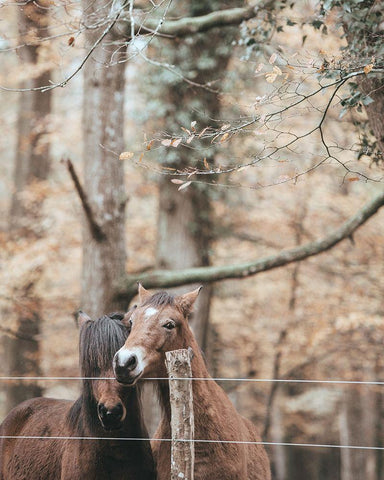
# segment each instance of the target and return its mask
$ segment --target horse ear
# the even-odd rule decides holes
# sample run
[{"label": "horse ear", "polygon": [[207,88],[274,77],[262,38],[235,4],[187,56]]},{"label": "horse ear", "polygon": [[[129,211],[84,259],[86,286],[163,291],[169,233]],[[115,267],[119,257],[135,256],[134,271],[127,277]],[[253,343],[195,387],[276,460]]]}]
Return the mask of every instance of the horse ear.
[{"label": "horse ear", "polygon": [[192,310],[194,304],[200,292],[200,290],[204,287],[200,286],[198,288],[190,292],[180,296],[176,297],[175,300],[176,302],[182,310],[185,316],[189,316],[188,315]]},{"label": "horse ear", "polygon": [[138,282],[138,291],[140,304],[143,304],[151,295],[151,293],[142,286],[141,283]]},{"label": "horse ear", "polygon": [[129,325],[129,321],[131,317],[133,312],[137,307],[137,305],[133,305],[124,315],[123,319],[122,320],[123,326],[124,324],[127,328]]},{"label": "horse ear", "polygon": [[84,312],[81,310],[80,309],[77,313],[77,323],[79,328],[81,328],[82,325],[88,321],[92,321],[90,317]]}]

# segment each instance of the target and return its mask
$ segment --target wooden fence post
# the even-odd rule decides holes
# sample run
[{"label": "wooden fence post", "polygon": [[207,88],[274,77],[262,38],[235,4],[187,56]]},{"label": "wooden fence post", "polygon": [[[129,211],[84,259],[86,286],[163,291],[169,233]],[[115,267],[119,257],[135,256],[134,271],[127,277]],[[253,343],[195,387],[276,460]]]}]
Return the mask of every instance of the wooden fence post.
[{"label": "wooden fence post", "polygon": [[[171,480],[194,480],[194,425],[193,404],[192,381],[191,359],[193,354],[191,350],[183,349],[166,352],[166,363],[169,379],[171,411],[171,430],[172,434],[171,455]],[[190,380],[176,380],[179,378],[187,378]],[[188,441],[179,441],[183,439]]]}]

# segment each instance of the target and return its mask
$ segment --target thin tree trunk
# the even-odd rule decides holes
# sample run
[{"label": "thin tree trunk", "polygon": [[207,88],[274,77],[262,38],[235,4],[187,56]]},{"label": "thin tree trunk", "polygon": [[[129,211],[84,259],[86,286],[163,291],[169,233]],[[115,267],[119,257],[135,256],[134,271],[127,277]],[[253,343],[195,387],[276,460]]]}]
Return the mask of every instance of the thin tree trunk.
[{"label": "thin tree trunk", "polygon": [[[339,417],[339,418],[340,445],[350,445],[350,439],[348,423],[348,418],[347,405],[346,400],[343,400]],[[341,449],[340,453],[341,459],[340,480],[352,480],[352,461],[351,456],[352,450],[348,449]]]},{"label": "thin tree trunk", "polygon": [[[89,226],[88,221],[84,221],[83,232],[82,301],[82,308],[93,318],[117,309],[127,308],[126,299],[115,300],[113,293],[115,281],[124,276],[126,259],[125,234],[125,209],[126,199],[123,164],[119,159],[119,154],[124,150],[124,100],[125,62],[119,63],[124,53],[124,49],[118,50],[116,45],[105,45],[117,39],[110,32],[104,39],[104,44],[95,49],[90,60],[86,64],[84,70],[84,94],[83,107],[84,143],[84,187],[95,220],[103,233],[103,236],[96,236]],[[111,6],[102,0],[92,1],[84,0],[83,5],[85,24],[89,26],[108,15]],[[103,28],[90,29],[85,30],[87,48],[93,46],[102,33]],[[113,65],[110,65],[113,55]]]},{"label": "thin tree trunk", "polygon": [[[25,91],[20,93],[17,127],[17,141],[14,174],[14,186],[9,215],[9,226],[11,237],[27,236],[32,242],[41,234],[35,229],[39,222],[43,202],[40,198],[26,204],[21,195],[32,183],[47,180],[50,165],[49,142],[44,136],[48,130],[51,107],[51,91],[44,92],[36,91]],[[7,373],[11,376],[40,376],[40,346],[38,337],[41,331],[40,299],[35,295],[33,288],[41,275],[41,270],[36,277],[26,285],[17,287],[19,297],[23,299],[23,306],[15,305],[15,324],[12,329],[16,334],[5,339]],[[25,69],[31,70],[31,78],[20,85],[23,89],[36,87],[47,84],[50,77],[50,71],[43,71],[36,75],[34,70],[38,68],[40,41],[47,35],[49,18],[47,14],[49,2],[42,0],[27,2],[20,7],[18,16],[19,34],[19,44],[26,45],[19,50],[19,55]],[[7,410],[26,399],[42,395],[42,388],[34,382],[13,381],[7,389],[6,406]],[[34,43],[28,43],[32,32],[36,39]]]},{"label": "thin tree trunk", "polygon": [[[271,441],[276,443],[280,443],[284,442],[284,426],[283,419],[281,413],[281,409],[278,399],[279,401],[279,393],[273,404],[272,409]],[[276,445],[273,448],[274,456],[273,454],[274,462],[275,476],[275,480],[287,480],[287,461],[286,446]]]}]

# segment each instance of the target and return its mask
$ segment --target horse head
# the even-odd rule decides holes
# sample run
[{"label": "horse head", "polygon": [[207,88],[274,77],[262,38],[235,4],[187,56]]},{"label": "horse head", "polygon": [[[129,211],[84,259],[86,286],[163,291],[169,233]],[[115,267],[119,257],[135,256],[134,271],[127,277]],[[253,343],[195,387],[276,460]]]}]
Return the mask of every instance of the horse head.
[{"label": "horse head", "polygon": [[118,350],[114,357],[113,366],[116,379],[122,384],[133,385],[141,377],[145,378],[152,377],[167,377],[164,360],[165,360],[165,352],[189,347],[193,336],[188,323],[188,318],[201,287],[191,292],[175,297],[165,292],[160,292],[152,295],[139,284],[139,304],[125,315],[123,322],[131,332],[123,347]]},{"label": "horse head", "polygon": [[116,430],[121,428],[127,413],[125,404],[127,392],[113,377],[112,362],[114,354],[124,343],[130,332],[122,322],[124,315],[115,313],[101,317],[97,320],[93,320],[81,311],[79,315],[80,335],[80,364],[83,380],[84,393],[89,405],[93,405],[102,426],[105,430]]}]

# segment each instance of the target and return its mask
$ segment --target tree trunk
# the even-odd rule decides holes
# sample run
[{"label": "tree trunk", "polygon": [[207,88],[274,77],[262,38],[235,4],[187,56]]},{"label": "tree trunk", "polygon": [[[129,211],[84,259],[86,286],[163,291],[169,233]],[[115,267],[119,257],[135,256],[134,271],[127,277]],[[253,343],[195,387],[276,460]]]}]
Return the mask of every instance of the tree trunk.
[{"label": "tree trunk", "polygon": [[[212,211],[209,187],[202,185],[192,185],[185,190],[179,192],[168,176],[163,176],[159,183],[159,205],[157,239],[157,267],[174,270],[197,266],[206,266],[210,264],[209,252],[212,240]],[[182,40],[172,40],[168,47],[162,42],[162,49],[166,48],[167,62],[181,68],[190,81],[203,84],[223,76],[231,53],[230,38],[234,33],[233,29],[214,29],[208,33],[195,35]],[[220,103],[217,95],[201,88],[192,87],[182,79],[174,77],[171,82],[166,77],[156,94],[162,101],[162,117],[164,121],[162,128],[169,132],[180,132],[180,127],[190,129],[191,122],[197,121],[196,127],[201,129],[210,124],[212,118],[217,118],[220,110]],[[207,338],[212,290],[212,284],[207,283],[197,299],[191,321],[191,325],[199,345],[204,351],[207,346]],[[180,146],[176,149],[169,148],[165,160],[166,166],[181,169],[194,164],[202,166],[203,158],[192,158],[190,149]],[[184,13],[192,16],[201,15],[220,8],[224,2],[217,1],[208,3],[200,0],[189,0],[177,4],[177,17]],[[147,400],[144,405],[147,427],[150,432],[154,432],[159,420],[159,409],[155,396],[146,395]],[[212,154],[206,158],[209,163],[215,162]],[[175,293],[183,291],[182,287],[174,289]],[[222,41],[225,35],[226,41]]]},{"label": "tree trunk", "polygon": [[[51,107],[51,91],[44,92],[36,91],[25,91],[20,93],[17,127],[17,139],[14,175],[14,187],[9,215],[9,229],[12,237],[27,236],[32,242],[42,234],[36,227],[39,223],[43,201],[40,197],[27,202],[23,198],[22,194],[32,183],[47,180],[50,164],[48,139],[44,137],[48,130]],[[34,280],[17,287],[19,297],[23,299],[23,306],[15,305],[15,324],[13,328],[14,335],[5,339],[7,373],[11,376],[40,376],[40,347],[38,337],[41,331],[40,299],[34,294],[33,288],[43,271],[39,271]],[[20,7],[18,15],[19,35],[19,45],[26,45],[20,49],[19,55],[24,67],[31,72],[31,77],[19,86],[23,89],[33,88],[48,84],[50,77],[50,71],[39,72],[39,47],[41,39],[47,35],[49,18],[47,14],[49,2],[45,0],[28,1]],[[25,400],[42,395],[42,388],[33,381],[27,382],[13,381],[7,389],[6,410]],[[32,32],[36,39],[34,43],[30,43],[30,36]]]},{"label": "tree trunk", "polygon": [[372,78],[358,78],[358,82],[361,89],[364,93],[372,98],[373,102],[365,106],[365,108],[368,118],[369,124],[373,133],[376,138],[378,148],[381,152],[381,160],[384,161],[384,82],[382,78],[374,77]]},{"label": "tree trunk", "polygon": [[[123,150],[123,143],[125,62],[119,63],[124,53],[123,49],[117,51],[116,45],[106,46],[117,39],[110,32],[104,39],[104,45],[97,47],[84,67],[84,89],[83,112],[84,138],[84,188],[95,220],[103,232],[103,236],[96,236],[90,228],[88,220],[84,220],[83,233],[82,300],[82,308],[93,318],[117,309],[123,309],[127,307],[125,299],[116,300],[113,295],[115,281],[124,276],[126,259],[125,234],[125,209],[126,199],[123,164],[119,159],[119,155]],[[84,22],[90,26],[109,14],[110,5],[101,0],[91,2],[84,0],[83,9],[86,14]],[[89,48],[94,44],[102,33],[102,28],[90,29],[85,30],[86,41]]]},{"label": "tree trunk", "polygon": [[[381,421],[380,414],[380,406],[378,400],[378,395],[373,386],[365,386],[358,389],[347,388],[344,393],[345,400],[342,406],[339,423],[340,427],[340,441],[345,445],[377,446],[379,441],[378,434],[379,426]],[[359,480],[363,478],[366,480],[377,480],[379,467],[377,452],[366,450],[355,450],[343,449],[341,452],[341,480]],[[370,378],[374,378],[372,374]]]},{"label": "tree trunk", "polygon": [[[45,92],[35,91],[26,91],[20,92],[17,126],[17,139],[14,175],[14,189],[11,202],[10,215],[10,229],[13,231],[20,228],[25,228],[29,231],[28,219],[29,213],[20,195],[33,181],[46,180],[48,176],[50,163],[49,152],[49,142],[44,137],[48,130],[49,120],[51,109],[51,90]],[[40,41],[48,34],[48,21],[47,8],[50,3],[46,0],[42,0],[34,2],[30,1],[20,7],[18,15],[19,35],[19,44],[25,45],[19,52],[19,57],[25,68],[31,70],[31,78],[25,81],[20,85],[21,89],[35,88],[47,84],[51,75],[51,71],[44,71],[37,75],[39,47]],[[36,41],[30,44],[28,39],[32,32],[36,37]]]},{"label": "tree trunk", "polygon": [[[159,181],[160,203],[158,221],[157,266],[166,269],[180,269],[196,266],[206,266],[210,264],[210,251],[213,233],[212,220],[212,211],[209,187],[202,184],[192,185],[180,193],[167,175]],[[174,41],[167,50],[167,59],[169,63],[175,65],[183,71],[188,79],[196,83],[203,84],[223,78],[232,51],[231,38],[235,38],[235,29],[213,29],[209,33],[197,34],[179,41]],[[165,123],[164,127],[167,132],[180,132],[181,127],[190,129],[191,122],[196,122],[196,128],[201,129],[211,124],[213,119],[217,119],[220,111],[220,101],[217,94],[202,88],[193,87],[182,79],[174,78],[162,91]],[[191,324],[198,342],[204,351],[206,344],[212,287],[207,284],[201,293],[196,304]],[[179,169],[195,165],[202,167],[204,155],[210,164],[214,163],[214,153],[211,148],[208,154],[193,154],[190,148],[181,146],[177,149],[169,148],[165,161],[167,166]],[[225,7],[224,1],[205,2],[201,0],[189,0],[178,4],[178,17],[181,9],[188,15],[193,16],[202,15]],[[193,140],[190,146],[199,147],[197,141]],[[243,2],[232,2],[232,7]],[[220,88],[220,83],[215,83],[215,88]]]}]

